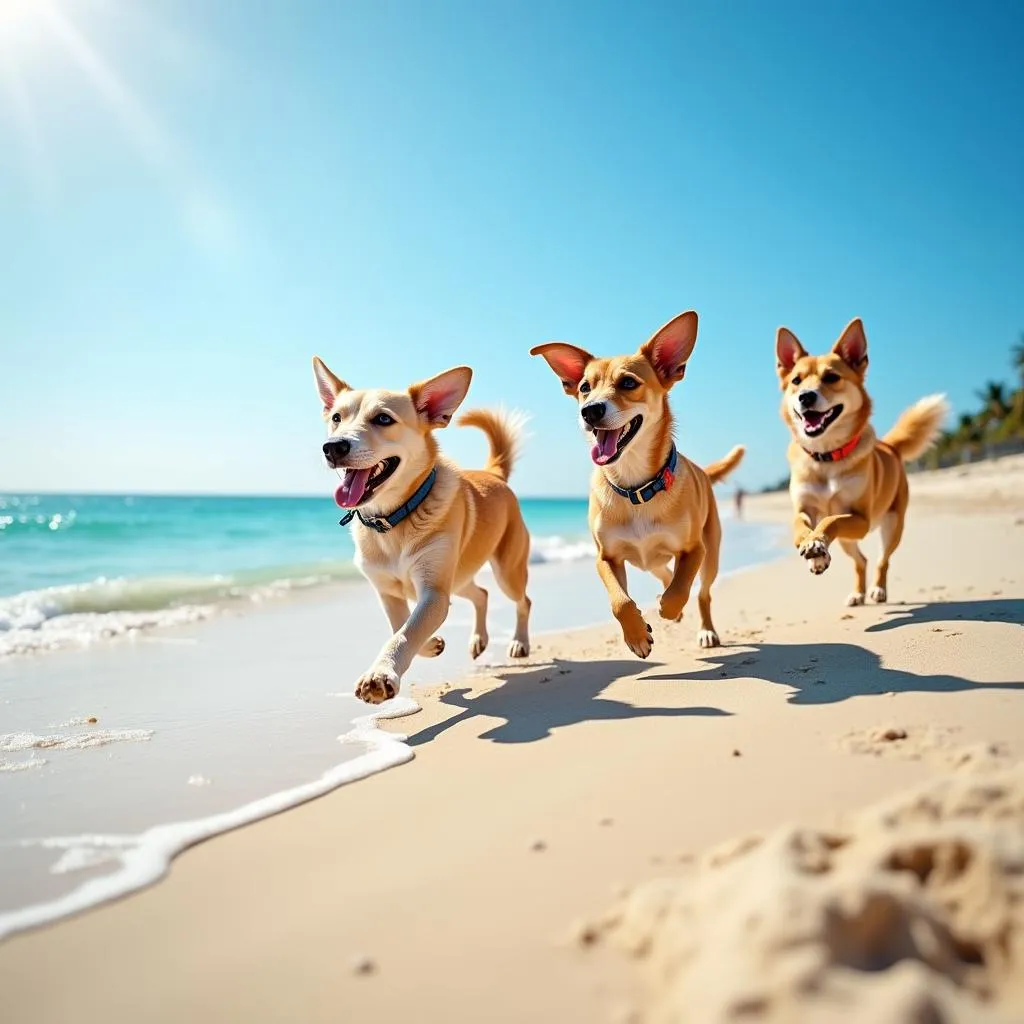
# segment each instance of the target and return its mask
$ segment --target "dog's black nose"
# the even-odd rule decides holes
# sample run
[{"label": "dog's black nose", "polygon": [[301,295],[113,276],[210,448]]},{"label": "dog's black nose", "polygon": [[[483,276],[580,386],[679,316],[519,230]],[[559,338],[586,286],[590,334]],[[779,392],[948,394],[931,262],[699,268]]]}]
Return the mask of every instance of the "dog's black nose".
[{"label": "dog's black nose", "polygon": [[604,418],[606,407],[605,402],[595,402],[581,408],[581,416],[588,425],[594,426]]},{"label": "dog's black nose", "polygon": [[331,439],[323,444],[323,452],[329,464],[333,466],[337,461],[346,457],[350,451],[351,445],[349,441],[345,439]]},{"label": "dog's black nose", "polygon": [[798,395],[798,401],[801,407],[805,408],[809,408],[815,404],[818,397],[817,392],[810,390],[803,390]]}]

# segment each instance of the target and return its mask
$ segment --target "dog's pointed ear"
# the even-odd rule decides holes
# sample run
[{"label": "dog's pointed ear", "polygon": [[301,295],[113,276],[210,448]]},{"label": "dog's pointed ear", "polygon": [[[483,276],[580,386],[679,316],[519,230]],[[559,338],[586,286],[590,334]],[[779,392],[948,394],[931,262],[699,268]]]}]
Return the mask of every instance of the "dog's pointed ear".
[{"label": "dog's pointed ear", "polygon": [[571,344],[560,342],[549,342],[530,349],[530,356],[539,355],[543,357],[562,383],[564,392],[572,397],[576,395],[587,366],[594,358],[589,352]]},{"label": "dog's pointed ear", "polygon": [[431,428],[441,428],[447,426],[468,392],[472,377],[472,369],[466,366],[459,366],[408,387],[408,392],[418,413],[425,419]]},{"label": "dog's pointed ear", "polygon": [[833,353],[841,357],[846,364],[855,370],[862,373],[866,370],[868,360],[867,341],[862,320],[855,317],[846,327],[833,348]]},{"label": "dog's pointed ear", "polygon": [[696,311],[690,310],[676,316],[662,327],[646,342],[640,348],[640,353],[645,356],[666,388],[683,379],[687,362],[696,343],[698,326],[698,317]]},{"label": "dog's pointed ear", "polygon": [[332,407],[339,393],[349,389],[348,385],[334,374],[318,356],[313,356],[313,369],[319,395],[326,411]]},{"label": "dog's pointed ear", "polygon": [[794,333],[784,326],[780,326],[777,331],[776,344],[777,370],[780,377],[785,378],[790,373],[797,361],[806,356],[807,353]]}]

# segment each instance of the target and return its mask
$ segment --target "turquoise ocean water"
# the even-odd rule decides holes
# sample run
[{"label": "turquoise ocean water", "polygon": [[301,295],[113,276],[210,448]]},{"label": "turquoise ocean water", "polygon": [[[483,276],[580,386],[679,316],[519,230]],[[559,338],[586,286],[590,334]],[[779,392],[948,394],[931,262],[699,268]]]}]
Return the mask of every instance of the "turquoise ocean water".
[{"label": "turquoise ocean water", "polygon": [[[130,629],[183,621],[198,608],[233,600],[259,600],[279,593],[356,576],[350,531],[338,526],[339,513],[329,498],[0,494],[0,654],[85,642],[95,633],[115,634]],[[522,507],[533,537],[532,562],[562,561],[589,556],[585,499],[526,499]]]},{"label": "turquoise ocean water", "polygon": [[[271,581],[343,578],[353,572],[351,532],[338,526],[339,513],[330,499],[306,497],[227,497],[76,495],[0,495],[0,597],[71,584],[90,584],[98,579],[179,580],[185,596],[190,596],[189,586],[203,588],[217,576],[222,584],[249,586]],[[525,499],[521,504],[532,533],[543,543],[534,553],[535,562],[575,557],[578,552],[570,543],[587,537],[585,499]]]},{"label": "turquoise ocean water", "polygon": [[[339,512],[328,497],[224,497],[42,494],[0,494],[0,656],[90,643],[98,637],[115,636],[156,626],[179,624],[204,617],[223,603],[265,600],[287,592],[356,577],[350,531],[338,525]],[[522,500],[522,509],[532,537],[531,563],[565,562],[593,557],[584,498]],[[723,571],[762,561],[770,537],[759,525],[732,521],[726,525]]]}]

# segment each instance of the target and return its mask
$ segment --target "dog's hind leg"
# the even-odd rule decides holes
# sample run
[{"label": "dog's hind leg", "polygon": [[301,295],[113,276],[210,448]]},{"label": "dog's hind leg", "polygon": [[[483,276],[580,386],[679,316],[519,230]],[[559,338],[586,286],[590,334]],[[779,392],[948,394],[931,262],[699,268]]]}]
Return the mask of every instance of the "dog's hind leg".
[{"label": "dog's hind leg", "polygon": [[[391,626],[393,632],[397,632],[407,621],[409,614],[408,604],[405,598],[389,594],[380,594],[380,601]],[[445,641],[439,636],[431,636],[418,653],[424,657],[436,657],[445,650]]]},{"label": "dog's hind leg", "polygon": [[847,598],[846,603],[849,607],[863,605],[865,600],[866,584],[867,559],[856,540],[841,539],[840,544],[843,550],[854,562],[855,574],[855,589]]},{"label": "dog's hind leg", "polygon": [[458,591],[457,595],[466,599],[472,603],[475,614],[473,632],[470,639],[470,654],[473,659],[478,658],[488,646],[489,640],[486,623],[486,619],[488,603],[488,592],[471,580],[468,584]]},{"label": "dog's hind leg", "polygon": [[528,626],[531,602],[526,593],[528,579],[529,535],[521,515],[511,517],[507,530],[499,543],[491,560],[496,581],[503,592],[516,606],[516,623],[514,635],[508,650],[509,657],[516,658],[527,657],[530,649]]},{"label": "dog's hind leg", "polygon": [[706,648],[719,646],[720,641],[711,616],[711,588],[718,576],[722,531],[716,503],[712,497],[708,519],[704,526],[703,537],[705,551],[703,563],[700,568],[701,585],[698,595],[698,605],[700,617],[700,628],[698,634],[699,647]]},{"label": "dog's hind leg", "polygon": [[894,509],[883,516],[880,525],[880,530],[882,545],[882,554],[876,568],[875,579],[875,584],[871,591],[871,599],[877,603],[885,603],[887,599],[887,576],[890,557],[899,545],[903,533],[905,518],[905,504],[902,508]]}]

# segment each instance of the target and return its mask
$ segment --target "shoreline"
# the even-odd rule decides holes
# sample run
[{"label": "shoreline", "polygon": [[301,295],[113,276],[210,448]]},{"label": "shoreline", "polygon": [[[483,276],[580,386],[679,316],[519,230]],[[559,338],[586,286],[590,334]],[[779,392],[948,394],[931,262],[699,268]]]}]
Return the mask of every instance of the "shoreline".
[{"label": "shoreline", "polygon": [[[503,654],[505,632],[511,635],[511,607],[499,599],[491,612],[492,646],[479,661],[470,662],[463,649],[468,643],[469,614],[456,603],[444,633],[452,647],[443,658],[416,661],[398,704],[370,710],[348,693],[348,679],[319,682],[316,666],[333,655],[323,639],[333,620],[361,638],[344,656],[352,679],[386,633],[372,590],[363,580],[352,580],[288,594],[283,599],[240,609],[229,607],[207,620],[139,635],[127,644],[118,637],[89,651],[65,650],[0,666],[0,698],[39,691],[51,695],[51,714],[7,718],[22,730],[0,736],[0,750],[13,741],[5,773],[25,768],[23,780],[4,780],[12,800],[30,801],[25,824],[13,818],[0,831],[0,847],[15,851],[16,859],[0,877],[0,938],[136,892],[165,876],[171,860],[189,846],[293,806],[414,757],[412,748],[399,742],[382,758],[380,744],[395,737],[394,727],[365,728],[376,718],[408,717],[421,709],[414,699],[421,687],[458,685],[460,679],[509,665]],[[305,664],[306,711],[296,725],[295,712],[272,695],[257,702],[240,690],[237,699],[262,721],[286,715],[303,768],[285,766],[285,749],[260,768],[265,782],[255,787],[243,779],[246,769],[258,767],[244,750],[229,766],[223,756],[210,761],[211,745],[232,742],[219,731],[207,729],[202,740],[179,727],[169,733],[158,707],[161,691],[179,690],[181,674],[203,671],[201,686],[223,688],[217,663],[247,661],[273,688],[272,673],[285,673],[301,649]],[[592,568],[588,561],[534,566],[536,643],[592,627],[604,617],[605,599],[590,587]],[[222,703],[197,705],[182,691],[175,718],[222,717],[227,709]],[[118,795],[124,769],[142,781],[155,770],[151,792],[140,791],[133,805]],[[87,806],[98,788],[105,794],[93,812],[65,819],[67,796],[80,791]],[[153,696],[125,705],[126,688],[144,677]],[[289,634],[289,651],[274,650],[264,636],[281,632]],[[636,590],[641,600],[654,601],[655,581],[641,580]],[[106,744],[112,763],[104,765],[86,748]],[[765,531],[756,559],[771,553],[773,531]],[[146,751],[126,751],[121,740],[146,739]],[[44,807],[56,787],[65,794],[56,811]],[[22,877],[21,895],[33,894],[26,906],[10,901]],[[175,758],[178,788],[160,763]],[[253,732],[253,742],[274,742],[273,732]],[[32,870],[32,885],[25,890],[24,871]],[[46,779],[31,778],[41,773],[63,773]],[[733,571],[748,571],[756,561]],[[185,743],[188,755],[175,753]]]},{"label": "shoreline", "polygon": [[175,858],[190,847],[317,799],[342,786],[356,782],[411,760],[415,753],[404,742],[404,736],[380,729],[380,723],[413,715],[420,709],[412,700],[399,698],[386,707],[356,719],[352,730],[338,739],[367,746],[366,752],[339,763],[316,779],[288,790],[282,790],[229,811],[196,820],[173,822],[156,826],[136,836],[101,837],[95,836],[60,837],[60,849],[85,850],[106,844],[98,840],[114,840],[122,850],[120,870],[87,881],[58,899],[0,912],[0,942],[33,929],[52,924],[140,892],[166,877]]},{"label": "shoreline", "polygon": [[[83,1008],[107,1020],[171,1020],[212,1011],[249,1019],[368,1020],[607,1020],[611,1012],[633,1012],[638,1021],[665,996],[655,979],[604,943],[582,947],[580,937],[622,889],[641,892],[644,882],[682,871],[680,858],[785,822],[826,824],[911,786],[989,767],[971,753],[984,746],[996,768],[1024,759],[1024,691],[1019,660],[1024,604],[1023,480],[1000,469],[998,500],[969,476],[913,488],[907,534],[892,566],[893,605],[846,609],[849,568],[841,557],[819,580],[791,555],[720,581],[714,611],[725,647],[703,652],[693,646],[694,615],[678,626],[657,622],[655,650],[647,663],[631,658],[609,624],[538,638],[529,665],[492,667],[458,681],[414,688],[422,712],[382,728],[406,733],[415,761],[185,852],[161,885],[97,910],[0,945],[0,973],[12,1010],[59,1020]],[[984,517],[986,543],[956,514],[967,504]],[[788,495],[760,504],[788,516]],[[959,486],[943,511],[941,491]],[[891,726],[897,741],[878,739]]]},{"label": "shoreline", "polygon": [[[42,656],[59,651],[88,650],[107,643],[161,635],[230,615],[240,615],[301,600],[327,601],[355,593],[353,585],[368,586],[352,561],[325,560],[315,564],[268,566],[236,573],[105,578],[0,596],[0,666],[13,658]],[[594,550],[590,538],[541,535],[533,537],[529,571],[593,561]],[[738,531],[774,526],[770,521],[753,519],[746,522],[725,517]],[[749,558],[740,567],[762,560],[750,548],[753,538],[741,538],[740,547]],[[302,570],[298,575],[280,576],[284,570]],[[480,569],[483,579],[490,576],[489,566]]]}]

